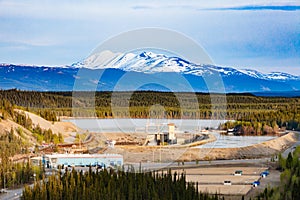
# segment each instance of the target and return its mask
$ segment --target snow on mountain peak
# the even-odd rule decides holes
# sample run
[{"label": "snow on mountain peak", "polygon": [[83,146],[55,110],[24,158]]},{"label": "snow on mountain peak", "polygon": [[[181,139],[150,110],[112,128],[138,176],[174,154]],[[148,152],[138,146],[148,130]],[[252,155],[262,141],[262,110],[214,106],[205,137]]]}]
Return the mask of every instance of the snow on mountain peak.
[{"label": "snow on mountain peak", "polygon": [[249,69],[241,69],[237,71],[240,71],[242,73],[255,78],[264,79],[266,78],[266,75],[255,70]]},{"label": "snow on mountain peak", "polygon": [[99,69],[116,68],[126,71],[132,71],[148,73],[167,72],[182,72],[189,71],[189,67],[190,63],[180,58],[176,57],[168,57],[162,54],[158,54],[148,51],[149,52],[144,51],[144,52],[138,54],[132,53],[114,53],[110,51],[101,51],[103,52],[93,54],[87,58],[82,62],[73,64],[72,67],[79,68]]},{"label": "snow on mountain peak", "polygon": [[155,54],[155,53],[148,51],[150,52],[143,51],[145,52],[140,53],[139,56],[143,58],[146,58],[147,59],[161,56],[166,57],[162,54]]},{"label": "snow on mountain peak", "polygon": [[111,63],[119,58],[119,57],[123,55],[120,53],[114,53],[110,51],[106,50],[107,51],[101,51],[103,52],[93,54],[86,59],[85,58],[84,65],[88,68],[94,69],[101,68],[113,67],[109,64]]},{"label": "snow on mountain peak", "polygon": [[299,76],[295,76],[287,73],[279,72],[272,72],[267,74],[268,78],[275,80],[273,79],[280,80],[285,80],[289,79],[294,80],[299,79]]},{"label": "snow on mountain peak", "polygon": [[102,69],[106,69],[111,68],[120,69],[124,71],[131,71],[147,73],[173,72],[185,74],[190,74],[198,76],[208,75],[210,74],[219,73],[223,76],[238,75],[246,75],[255,78],[267,80],[275,80],[284,81],[290,79],[295,80],[299,80],[300,78],[299,76],[294,76],[286,73],[278,72],[274,72],[266,74],[250,69],[236,69],[228,67],[222,67],[211,65],[197,65],[189,62],[179,57],[169,57],[163,54],[157,54],[150,51],[145,51],[138,53],[115,53],[108,50],[93,54],[87,58],[82,62],[76,63],[71,66],[77,68]]},{"label": "snow on mountain peak", "polygon": [[261,79],[270,80],[283,80],[281,81],[288,80],[296,80],[300,79],[300,77],[299,76],[295,76],[287,73],[281,72],[273,72],[265,74],[262,73],[255,70],[249,69],[244,69],[242,70],[238,70],[241,72],[252,77]]}]

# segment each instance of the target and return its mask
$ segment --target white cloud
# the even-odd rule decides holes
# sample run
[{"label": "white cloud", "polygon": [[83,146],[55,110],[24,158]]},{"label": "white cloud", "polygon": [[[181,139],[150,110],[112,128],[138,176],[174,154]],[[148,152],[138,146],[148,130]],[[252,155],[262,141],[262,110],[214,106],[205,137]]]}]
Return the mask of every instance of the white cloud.
[{"label": "white cloud", "polygon": [[26,47],[31,46],[41,47],[50,46],[54,46],[62,43],[58,40],[58,38],[51,37],[50,35],[45,35],[35,36],[30,34],[14,33],[6,32],[2,32],[4,33],[0,34],[0,43],[12,44],[14,46],[22,46]]},{"label": "white cloud", "polygon": [[41,46],[39,47],[46,46],[54,46],[59,44],[59,42],[55,40],[48,38],[32,38],[26,39],[24,38],[23,40],[19,40],[17,39],[9,41],[10,42],[14,43],[18,43],[30,46]]},{"label": "white cloud", "polygon": [[185,34],[204,46],[209,54],[218,64],[239,67],[252,66],[257,67],[263,65],[262,69],[271,70],[271,67],[290,66],[299,66],[299,56],[291,55],[292,49],[297,53],[300,47],[296,46],[298,36],[290,37],[300,32],[295,32],[297,20],[293,12],[279,12],[274,11],[244,12],[228,10],[224,11],[210,11],[204,9],[236,7],[251,5],[299,5],[299,0],[291,1],[279,0],[275,1],[263,0],[250,0],[175,1],[171,0],[163,1],[139,1],[135,0],[115,1],[96,1],[46,0],[42,1],[34,0],[21,1],[17,0],[0,0],[0,46],[2,50],[0,54],[1,61],[6,61],[10,54],[2,49],[9,48],[16,50],[12,59],[35,63],[39,63],[56,62],[64,64],[75,62],[87,56],[90,51],[100,43],[114,35],[134,29],[146,27],[160,27],[178,31]]},{"label": "white cloud", "polygon": [[96,1],[61,1],[57,0],[51,1],[42,1],[31,0],[21,3],[17,1],[0,1],[0,16],[4,17],[29,18],[35,18],[42,19],[40,18],[49,19],[72,19],[70,20],[79,19],[88,19],[95,18],[107,15],[116,15],[124,13],[129,12],[129,6],[116,5],[111,3],[102,2]]},{"label": "white cloud", "polygon": [[149,2],[133,1],[91,1],[51,0],[44,1],[34,0],[30,0],[21,2],[16,0],[5,0],[0,2],[0,16],[18,17],[22,18],[27,17],[32,18],[63,19],[88,19],[106,16],[111,16],[132,13],[133,10],[149,9],[154,10],[163,10],[162,15],[166,12],[175,12],[187,10],[191,10],[217,8],[235,7],[251,5],[263,5],[261,6],[270,5],[299,5],[299,1],[289,1],[281,0],[277,1],[259,0],[250,1],[240,0],[231,0],[223,1],[225,0],[201,1],[157,1],[159,0]]}]

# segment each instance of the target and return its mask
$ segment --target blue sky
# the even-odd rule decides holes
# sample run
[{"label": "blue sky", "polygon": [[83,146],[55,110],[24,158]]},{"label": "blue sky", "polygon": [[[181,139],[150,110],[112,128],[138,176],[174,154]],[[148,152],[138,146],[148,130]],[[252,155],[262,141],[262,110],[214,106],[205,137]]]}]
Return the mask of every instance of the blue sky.
[{"label": "blue sky", "polygon": [[282,71],[300,75],[300,5],[299,1],[238,0],[186,1],[139,1],[135,0],[115,1],[69,1],[59,0],[46,1],[30,0],[26,1],[10,0],[0,0],[0,63],[30,64],[41,65],[67,65],[81,60],[88,56],[97,46],[109,38],[124,32],[139,28],[150,27],[164,28],[177,31],[194,40],[204,48],[216,65],[229,66],[237,68],[249,68],[258,70],[262,72]]}]

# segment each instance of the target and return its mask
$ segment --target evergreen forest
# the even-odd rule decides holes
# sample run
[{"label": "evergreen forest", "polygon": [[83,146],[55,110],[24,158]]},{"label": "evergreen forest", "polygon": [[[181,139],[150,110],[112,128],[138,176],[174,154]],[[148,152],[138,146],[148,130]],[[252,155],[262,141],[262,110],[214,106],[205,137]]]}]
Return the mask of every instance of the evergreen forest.
[{"label": "evergreen forest", "polygon": [[[22,200],[41,199],[75,199],[79,199],[83,200],[88,199],[96,199],[107,200],[112,199],[123,200],[141,199],[145,200],[149,199],[170,200],[217,200],[225,198],[217,194],[209,195],[205,193],[201,193],[197,188],[199,183],[186,182],[185,174],[171,174],[170,169],[167,173],[162,171],[137,173],[120,170],[115,171],[106,169],[99,171],[94,171],[90,168],[87,172],[73,170],[58,171],[58,173],[40,181],[35,182],[33,187],[26,186],[23,192]],[[300,199],[300,163],[299,159],[300,153],[300,146],[298,146],[293,153],[289,153],[288,157],[284,158],[279,154],[278,169],[282,171],[280,178],[280,185],[273,188],[268,187],[257,196],[251,198],[253,199],[262,200],[296,200]],[[242,195],[240,198],[245,199]]]},{"label": "evergreen forest", "polygon": [[46,92],[29,91],[9,90],[0,90],[0,99],[4,99],[13,104],[40,115],[50,121],[54,121],[59,120],[59,116],[74,117],[122,118],[162,118],[185,119],[219,119],[236,120],[234,122],[229,121],[219,127],[224,130],[238,126],[241,127],[241,134],[251,134],[256,135],[273,134],[281,130],[300,130],[300,97],[260,97],[249,94],[228,94],[184,93],[160,92],[146,91],[124,92]]},{"label": "evergreen forest", "polygon": [[59,171],[57,175],[53,175],[46,180],[40,182],[36,182],[33,188],[25,187],[22,198],[23,200],[40,199],[48,200],[52,199],[77,200],[77,199],[84,200],[96,199],[107,200],[171,200],[215,200],[219,199],[217,194],[213,196],[199,192],[193,183],[186,182],[185,175],[176,173],[172,175],[170,171],[168,173],[158,172],[147,172],[139,173],[109,170],[95,171],[90,170],[84,173],[82,171],[77,172],[74,168],[71,172],[67,170],[63,172]]},{"label": "evergreen forest", "polygon": [[283,158],[280,154],[279,157],[278,166],[278,170],[281,170],[282,172],[280,176],[280,185],[274,188],[268,188],[270,187],[265,188],[264,192],[260,194],[257,198],[257,199],[274,200],[296,200],[300,199],[300,160],[299,162],[300,156],[300,146],[298,146],[293,152],[288,154],[287,158]]}]

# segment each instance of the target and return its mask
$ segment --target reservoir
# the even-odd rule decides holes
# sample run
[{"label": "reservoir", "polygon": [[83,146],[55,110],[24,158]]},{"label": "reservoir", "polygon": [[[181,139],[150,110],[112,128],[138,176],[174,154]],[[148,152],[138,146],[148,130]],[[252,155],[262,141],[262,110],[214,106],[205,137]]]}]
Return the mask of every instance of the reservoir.
[{"label": "reservoir", "polygon": [[[167,131],[167,124],[172,123],[176,124],[176,132],[179,134],[185,132],[195,133],[201,130],[206,128],[210,128],[217,129],[220,123],[224,123],[226,120],[200,120],[178,119],[95,119],[78,118],[74,119],[65,119],[62,121],[68,121],[73,123],[80,128],[87,131],[91,132],[104,133],[104,132],[119,133],[150,132]],[[215,131],[209,133],[212,134],[218,139],[216,141],[202,145],[194,147],[195,148],[228,148],[243,147],[264,142],[273,139],[277,136],[232,136],[222,135]]]},{"label": "reservoir", "polygon": [[68,121],[73,123],[80,128],[84,130],[88,130],[90,132],[100,132],[98,133],[107,132],[120,133],[145,132],[148,127],[148,131],[157,131],[158,128],[161,131],[167,131],[167,124],[172,123],[176,124],[176,130],[180,132],[195,132],[207,128],[211,128],[216,129],[220,124],[225,122],[225,120],[199,120],[177,119],[99,119],[91,118],[93,119],[81,118],[74,119],[65,119],[62,121]]},{"label": "reservoir", "polygon": [[222,135],[216,132],[212,132],[211,134],[213,134],[216,138],[217,139],[216,141],[195,147],[196,148],[232,148],[243,147],[252,145],[260,143],[276,138],[276,136],[234,136]]}]

